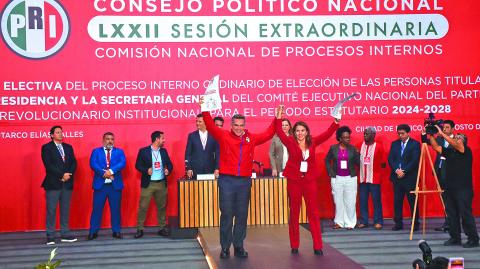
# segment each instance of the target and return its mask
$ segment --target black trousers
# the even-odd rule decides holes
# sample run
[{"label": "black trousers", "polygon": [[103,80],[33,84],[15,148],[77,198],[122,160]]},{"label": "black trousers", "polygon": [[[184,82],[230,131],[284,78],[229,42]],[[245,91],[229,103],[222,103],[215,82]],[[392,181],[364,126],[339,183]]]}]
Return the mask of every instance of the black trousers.
[{"label": "black trousers", "polygon": [[[442,168],[438,168],[437,167],[436,172],[440,186],[443,189],[441,190],[445,190],[446,186],[446,170],[445,163],[443,163],[443,167]],[[443,226],[444,227],[449,227],[449,223],[448,210],[446,207],[448,206],[446,202],[447,197],[446,196],[445,192],[443,192],[442,191],[441,196],[445,204],[445,220]]]},{"label": "black trousers", "polygon": [[[394,190],[394,218],[395,226],[399,227],[403,227],[403,204],[404,198],[406,195],[410,208],[412,216],[413,215],[415,200],[415,195],[411,193],[412,189],[405,184],[395,183],[393,184]],[[419,213],[417,206],[417,211],[414,223],[415,225],[419,225],[418,219]]]},{"label": "black trousers", "polygon": [[[474,218],[472,212],[473,190],[469,189],[461,190],[448,190],[448,188],[445,192],[446,200],[446,206],[447,214],[449,217],[449,223],[450,227],[449,232],[451,238],[455,240],[461,240],[461,227],[463,227],[464,231],[467,236],[469,241],[479,242],[479,238]],[[460,220],[462,223],[461,225]]]}]

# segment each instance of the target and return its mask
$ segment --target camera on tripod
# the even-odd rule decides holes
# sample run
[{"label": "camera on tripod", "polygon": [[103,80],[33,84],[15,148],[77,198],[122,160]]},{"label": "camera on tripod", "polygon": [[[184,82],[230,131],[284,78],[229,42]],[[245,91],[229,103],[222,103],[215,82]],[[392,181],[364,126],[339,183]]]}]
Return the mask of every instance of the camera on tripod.
[{"label": "camera on tripod", "polygon": [[437,125],[442,129],[443,127],[444,121],[445,120],[441,119],[436,120],[434,114],[435,113],[429,113],[429,117],[424,120],[424,124],[425,128],[427,134],[432,135],[438,133],[438,129],[434,126]]}]

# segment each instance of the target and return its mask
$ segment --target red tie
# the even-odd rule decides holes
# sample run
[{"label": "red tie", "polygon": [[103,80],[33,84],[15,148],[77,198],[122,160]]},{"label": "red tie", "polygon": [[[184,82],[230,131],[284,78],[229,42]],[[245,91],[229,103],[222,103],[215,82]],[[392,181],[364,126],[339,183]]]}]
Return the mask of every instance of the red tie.
[{"label": "red tie", "polygon": [[107,153],[106,158],[107,164],[107,168],[109,168],[110,164],[110,158],[111,160],[110,150],[112,149],[108,148],[106,149]]}]

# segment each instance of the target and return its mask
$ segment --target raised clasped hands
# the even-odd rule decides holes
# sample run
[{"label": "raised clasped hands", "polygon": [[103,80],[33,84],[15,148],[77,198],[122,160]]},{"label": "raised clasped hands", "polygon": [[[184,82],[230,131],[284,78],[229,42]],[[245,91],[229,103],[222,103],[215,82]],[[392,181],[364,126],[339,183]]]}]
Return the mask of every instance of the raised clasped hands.
[{"label": "raised clasped hands", "polygon": [[285,111],[284,112],[285,108],[284,105],[280,105],[277,107],[276,114],[276,118],[278,119],[282,119],[283,115]]}]

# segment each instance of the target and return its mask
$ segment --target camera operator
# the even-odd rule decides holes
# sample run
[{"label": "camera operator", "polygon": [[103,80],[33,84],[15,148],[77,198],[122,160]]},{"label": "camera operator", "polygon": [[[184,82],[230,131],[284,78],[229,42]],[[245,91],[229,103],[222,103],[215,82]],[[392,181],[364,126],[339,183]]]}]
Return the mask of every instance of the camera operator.
[{"label": "camera operator", "polygon": [[[435,161],[435,171],[439,181],[439,183],[442,189],[445,189],[446,179],[446,164],[445,166],[446,157],[439,153],[438,152]],[[453,133],[455,125],[452,120],[444,120],[442,128],[443,132],[448,136],[453,139],[454,135]],[[452,146],[441,136],[437,136],[436,139],[437,144],[445,148],[451,148]],[[447,232],[449,229],[449,218],[446,214],[445,219],[443,226],[434,228],[437,231],[443,231]],[[444,201],[446,200],[445,193],[441,193],[442,197]],[[437,130],[435,127],[434,132],[435,130],[435,134]],[[425,142],[430,143],[428,140]]]},{"label": "camera operator", "polygon": [[[451,147],[443,147],[438,144],[434,136],[430,134],[429,140],[431,145],[434,150],[446,158],[445,161],[446,170],[445,191],[447,216],[450,217],[449,228],[450,239],[444,242],[444,246],[461,245],[461,233],[460,218],[461,218],[465,234],[467,235],[468,241],[462,245],[465,248],[479,247],[479,238],[474,218],[472,212],[473,193],[472,174],[472,151],[467,145],[467,137],[463,134],[457,134],[452,138],[442,131],[438,125],[434,125],[438,130],[438,135],[445,139]],[[426,139],[427,135],[423,129],[422,134],[422,140]]]}]

